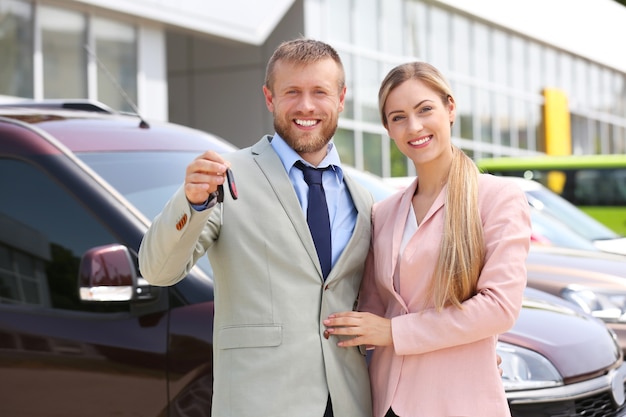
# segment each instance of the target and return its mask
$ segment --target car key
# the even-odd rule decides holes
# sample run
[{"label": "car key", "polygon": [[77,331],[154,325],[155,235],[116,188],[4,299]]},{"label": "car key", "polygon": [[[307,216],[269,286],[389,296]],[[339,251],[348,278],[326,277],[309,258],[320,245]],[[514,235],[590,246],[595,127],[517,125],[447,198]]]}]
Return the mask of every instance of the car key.
[{"label": "car key", "polygon": [[[231,196],[235,201],[238,197],[238,193],[235,182],[233,173],[229,167],[226,171],[226,178]],[[223,202],[224,197],[224,193],[223,184],[218,186],[218,202]]]}]

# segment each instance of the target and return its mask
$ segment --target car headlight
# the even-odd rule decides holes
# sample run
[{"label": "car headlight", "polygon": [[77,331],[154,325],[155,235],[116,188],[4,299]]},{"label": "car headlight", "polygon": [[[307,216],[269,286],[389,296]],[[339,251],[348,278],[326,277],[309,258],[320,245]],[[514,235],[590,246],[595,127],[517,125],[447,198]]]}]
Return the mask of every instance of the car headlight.
[{"label": "car headlight", "polygon": [[626,293],[614,292],[610,292],[604,293],[597,290],[593,290],[573,285],[564,289],[561,294],[564,299],[574,303],[580,307],[587,313],[604,321],[613,323],[626,321]]},{"label": "car headlight", "polygon": [[506,391],[511,391],[532,389],[559,386],[563,384],[562,377],[554,366],[548,359],[534,351],[521,347],[502,342],[498,342],[496,348],[497,353],[502,359],[501,368],[503,372],[502,377],[503,384]]}]

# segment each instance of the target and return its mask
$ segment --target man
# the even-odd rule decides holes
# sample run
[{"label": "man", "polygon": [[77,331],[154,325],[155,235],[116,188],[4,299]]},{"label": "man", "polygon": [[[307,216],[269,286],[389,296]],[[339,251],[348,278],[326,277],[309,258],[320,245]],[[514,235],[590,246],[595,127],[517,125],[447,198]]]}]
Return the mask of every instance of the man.
[{"label": "man", "polygon": [[[263,91],[268,109],[273,113],[276,134],[264,137],[253,146],[222,157],[214,152],[205,152],[188,165],[184,183],[153,222],[140,247],[139,258],[142,275],[153,285],[171,285],[184,277],[199,258],[207,252],[214,270],[215,290],[213,416],[320,417],[371,417],[370,387],[365,359],[357,348],[344,349],[337,346],[338,339],[325,337],[322,321],[331,313],[353,308],[359,288],[371,233],[370,216],[373,200],[369,192],[343,174],[336,149],[330,141],[336,130],[339,113],[343,110],[346,91],[343,65],[335,49],[319,41],[299,39],[280,44],[269,61]],[[307,221],[308,189],[302,164],[309,167],[330,167],[321,174],[331,231],[328,268],[323,254],[318,255]],[[226,187],[224,173],[230,166],[236,178],[239,198],[234,200],[226,193],[219,193],[219,185]]]}]

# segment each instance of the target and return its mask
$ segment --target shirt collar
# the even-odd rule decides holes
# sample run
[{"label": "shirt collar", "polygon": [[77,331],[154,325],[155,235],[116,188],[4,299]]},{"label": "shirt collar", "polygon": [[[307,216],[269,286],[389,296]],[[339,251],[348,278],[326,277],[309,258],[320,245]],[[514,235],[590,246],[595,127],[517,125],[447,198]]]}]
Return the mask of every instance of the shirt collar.
[{"label": "shirt collar", "polygon": [[[287,173],[289,173],[295,162],[302,159],[284,140],[278,133],[275,133],[271,141],[271,145],[279,157]],[[340,181],[343,181],[343,173],[338,152],[332,141],[328,143],[327,154],[318,166],[321,167],[326,167],[330,165]],[[306,164],[310,165],[307,161]]]}]

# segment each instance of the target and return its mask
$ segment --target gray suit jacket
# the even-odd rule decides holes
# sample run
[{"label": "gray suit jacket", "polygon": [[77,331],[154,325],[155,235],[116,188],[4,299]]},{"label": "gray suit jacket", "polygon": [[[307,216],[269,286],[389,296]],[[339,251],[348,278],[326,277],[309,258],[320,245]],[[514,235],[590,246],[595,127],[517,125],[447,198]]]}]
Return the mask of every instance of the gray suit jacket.
[{"label": "gray suit jacket", "polygon": [[324,338],[322,320],[334,312],[352,310],[358,293],[370,240],[372,195],[349,177],[344,178],[358,212],[356,225],[351,239],[325,282],[305,217],[288,176],[270,144],[271,137],[266,136],[253,146],[227,155],[237,182],[240,199],[234,202],[226,192],[224,203],[202,212],[195,212],[187,202],[183,188],[179,189],[153,223],[143,240],[139,253],[140,269],[145,279],[156,285],[171,285],[184,277],[199,257],[207,253],[214,269],[215,291],[213,416],[304,417],[322,417],[329,393],[332,399],[335,417],[371,417],[370,387],[365,359],[358,348],[338,348],[338,337]]}]

